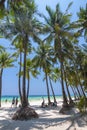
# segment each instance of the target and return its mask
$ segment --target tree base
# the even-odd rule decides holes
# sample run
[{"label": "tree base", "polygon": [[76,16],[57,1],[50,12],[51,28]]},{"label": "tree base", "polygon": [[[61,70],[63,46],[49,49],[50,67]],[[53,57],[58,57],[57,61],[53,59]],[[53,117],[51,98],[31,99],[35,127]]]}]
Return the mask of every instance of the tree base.
[{"label": "tree base", "polygon": [[68,104],[64,103],[63,103],[62,107],[59,112],[60,113],[65,114],[67,110],[70,110],[70,106]]},{"label": "tree base", "polygon": [[12,118],[14,120],[29,120],[33,118],[38,118],[39,117],[37,113],[36,114],[35,110],[29,107],[21,107],[20,109],[16,111],[16,114],[15,112]]},{"label": "tree base", "polygon": [[69,103],[69,107],[74,107],[75,105],[76,104],[72,101],[70,102]]}]

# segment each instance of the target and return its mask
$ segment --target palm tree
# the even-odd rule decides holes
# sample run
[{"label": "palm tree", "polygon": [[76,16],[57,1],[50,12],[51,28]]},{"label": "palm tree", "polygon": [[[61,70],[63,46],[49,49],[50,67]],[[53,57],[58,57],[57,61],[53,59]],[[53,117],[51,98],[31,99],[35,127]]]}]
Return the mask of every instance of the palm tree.
[{"label": "palm tree", "polygon": [[[55,64],[52,68],[51,66],[51,70],[48,75],[49,77],[49,81],[52,93],[54,99],[54,103],[57,103],[56,98],[53,87],[52,82],[57,82],[60,77],[60,70],[59,69],[55,67]],[[54,60],[55,59],[51,60],[54,61]],[[53,61],[53,63],[54,63],[54,62]],[[55,63],[56,65],[56,62]]]},{"label": "palm tree", "polygon": [[48,39],[52,40],[53,38],[54,42],[54,45],[55,55],[58,60],[59,64],[60,64],[61,76],[61,83],[63,98],[63,107],[67,108],[67,106],[68,106],[66,93],[64,87],[64,63],[63,65],[64,59],[63,51],[64,43],[66,43],[62,41],[64,41],[63,39],[69,40],[67,39],[73,40],[73,35],[72,31],[71,34],[69,29],[70,17],[72,15],[67,13],[67,12],[70,6],[71,6],[71,2],[65,12],[66,13],[62,13],[60,10],[59,4],[56,5],[56,9],[54,12],[50,7],[46,6],[46,9],[49,15],[49,17],[47,18],[44,16],[46,23],[46,25],[43,31],[44,31],[50,35],[45,39],[50,40]]},{"label": "palm tree", "polygon": [[[3,24],[5,25],[4,26],[2,25],[1,24],[2,28],[2,32],[3,32],[5,37],[13,39],[12,38],[22,37],[21,38],[21,42],[20,46],[22,46],[22,56],[23,56],[22,58],[23,62],[19,64],[21,65],[22,63],[23,67],[23,73],[21,86],[22,88],[21,97],[23,97],[19,99],[21,99],[21,103],[22,107],[23,108],[25,109],[27,106],[28,108],[28,102],[26,90],[27,89],[26,82],[26,76],[27,70],[26,66],[27,60],[27,55],[29,52],[28,46],[29,44],[31,48],[31,36],[34,40],[38,41],[40,39],[37,36],[39,32],[40,28],[40,22],[36,19],[35,15],[36,11],[36,6],[34,2],[34,0],[23,0],[25,1],[21,1],[21,4],[14,1],[10,3],[9,13],[7,18],[7,22]],[[13,117],[13,119],[27,118],[28,119],[30,118],[30,114],[28,117],[28,114],[31,111],[30,110],[30,108],[25,110],[28,111],[28,110],[29,109],[28,113],[27,112],[21,110],[24,110],[20,109],[21,112],[25,112],[24,115],[25,113],[25,117],[21,116],[23,115],[22,113],[20,118],[17,113],[16,117]],[[38,117],[36,113],[34,112],[35,114],[34,113],[33,117]],[[5,26],[5,31],[4,29]],[[20,69],[19,71],[21,71]],[[19,111],[18,113],[20,113]],[[27,113],[27,116],[26,114]]]},{"label": "palm tree", "polygon": [[79,12],[77,14],[79,18],[79,20],[77,22],[78,28],[78,32],[83,35],[84,35],[84,37],[87,43],[87,3],[85,8],[81,7]]},{"label": "palm tree", "polygon": [[1,103],[2,89],[2,81],[3,71],[4,69],[9,67],[9,68],[14,66],[13,62],[16,60],[14,60],[15,54],[12,54],[12,55],[6,52],[7,51],[2,51],[0,54],[0,106],[1,108]]},{"label": "palm tree", "polygon": [[48,104],[50,104],[51,103],[50,98],[50,93],[49,88],[48,77],[51,70],[50,69],[51,65],[52,67],[52,56],[51,58],[52,54],[52,50],[50,45],[42,42],[43,43],[39,45],[39,46],[35,51],[36,54],[33,60],[34,60],[36,68],[37,67],[38,69],[38,67],[43,70],[44,74],[45,74],[46,84],[47,90],[48,100]]},{"label": "palm tree", "polygon": [[32,59],[31,61],[28,57],[26,65],[28,66],[26,66],[27,68],[26,67],[27,71],[26,76],[28,81],[27,88],[27,99],[29,95],[30,85],[30,76],[33,76],[35,79],[39,73],[34,67],[34,64]]},{"label": "palm tree", "polygon": [[[23,69],[22,71],[23,67],[23,60],[22,62],[23,58],[22,59],[24,51],[23,46],[23,39],[20,33],[18,33],[16,37],[12,40],[12,45],[15,47],[11,49],[17,50],[16,51],[17,55],[18,53],[19,63],[18,61],[19,67],[18,80],[19,93],[21,102],[22,104],[22,92],[21,87],[22,89],[21,82],[23,74]],[[31,53],[31,45],[29,42],[27,49],[28,47],[28,53]],[[21,77],[21,75],[22,75],[22,76]]]},{"label": "palm tree", "polygon": [[[19,6],[16,10],[15,15],[16,20],[15,18],[16,21],[15,22],[16,29],[20,34],[21,32],[21,35],[23,39],[23,44],[22,42],[23,46],[23,51],[24,49],[23,54],[24,54],[23,57],[23,66],[24,64],[23,69],[23,77],[22,92],[22,106],[24,107],[28,105],[26,94],[26,60],[28,49],[27,50],[28,45],[30,42],[30,41],[29,37],[33,37],[32,36],[36,37],[36,34],[34,34],[38,31],[36,29],[38,29],[38,23],[35,22],[37,22],[35,18],[33,18],[33,15],[35,11],[35,8],[34,1],[30,1],[28,4],[26,1],[25,6],[26,4],[26,8],[21,8],[23,7],[19,8]],[[31,10],[29,7],[29,6],[31,6]],[[28,6],[28,9],[27,7]],[[37,28],[36,27],[37,25]]]},{"label": "palm tree", "polygon": [[82,70],[82,76],[83,84],[85,91],[87,88],[87,66],[86,68],[87,64],[87,59],[86,61],[87,57],[87,45],[83,44],[83,49],[84,55],[82,67],[83,72]]},{"label": "palm tree", "polygon": [[67,79],[69,75],[68,76],[69,72],[69,67],[65,65],[64,68],[64,78],[66,86],[67,94],[68,92],[69,102],[69,106],[72,106],[70,107],[74,106],[74,103],[71,97],[69,89],[69,84]]},{"label": "palm tree", "polygon": [[[75,47],[74,51],[74,55],[73,53],[74,56],[71,56],[75,58],[72,58],[71,64],[73,61],[73,64],[72,64],[75,74],[75,80],[77,83],[79,87],[80,91],[80,92],[77,90],[79,93],[80,98],[82,96],[84,96],[86,99],[86,97],[83,86],[82,85],[82,81],[83,83],[82,79],[82,75],[83,67],[82,68],[84,61],[84,54],[81,49],[80,47]],[[78,89],[78,88],[77,87],[77,89]]]}]

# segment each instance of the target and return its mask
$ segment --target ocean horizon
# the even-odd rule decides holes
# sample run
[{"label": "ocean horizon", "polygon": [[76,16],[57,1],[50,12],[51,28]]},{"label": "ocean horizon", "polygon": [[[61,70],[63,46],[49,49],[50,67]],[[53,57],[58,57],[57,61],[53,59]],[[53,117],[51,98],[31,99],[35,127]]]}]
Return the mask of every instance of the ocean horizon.
[{"label": "ocean horizon", "polygon": [[[47,99],[47,95],[30,95],[29,97],[28,95],[28,99],[31,101],[32,100],[38,100],[42,99],[42,97],[45,99]],[[9,101],[13,101],[12,100],[14,96],[16,98],[17,96],[19,100],[20,96],[18,95],[3,95],[1,98],[2,101],[7,101],[5,100]],[[56,99],[62,98],[62,95],[55,95]],[[53,99],[53,97],[54,96],[50,95],[51,99]]]}]

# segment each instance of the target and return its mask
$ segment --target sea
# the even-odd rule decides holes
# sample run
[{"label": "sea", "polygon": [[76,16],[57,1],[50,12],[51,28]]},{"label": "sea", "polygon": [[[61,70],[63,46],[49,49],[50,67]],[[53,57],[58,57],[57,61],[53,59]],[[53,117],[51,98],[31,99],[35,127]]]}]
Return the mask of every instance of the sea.
[{"label": "sea", "polygon": [[[41,100],[42,98],[47,99],[47,95],[30,95],[28,98],[29,101]],[[1,101],[4,102],[7,100],[9,102],[11,102],[14,96],[16,98],[17,96],[19,100],[21,98],[17,95],[4,95],[3,97],[2,95]],[[61,99],[62,97],[62,95],[56,95],[56,97],[55,95],[56,99]],[[53,96],[50,96],[51,100],[53,100]]]}]

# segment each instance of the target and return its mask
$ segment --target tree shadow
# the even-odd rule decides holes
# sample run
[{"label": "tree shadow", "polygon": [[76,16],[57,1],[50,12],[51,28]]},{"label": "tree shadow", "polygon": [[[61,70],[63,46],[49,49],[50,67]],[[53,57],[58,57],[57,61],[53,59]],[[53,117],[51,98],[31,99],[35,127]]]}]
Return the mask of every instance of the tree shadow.
[{"label": "tree shadow", "polygon": [[[68,112],[67,115],[61,114],[61,117],[60,114],[58,112],[59,108],[49,108],[43,109],[45,108],[39,108],[40,113],[39,114],[39,118],[35,119],[33,119],[26,121],[21,121],[17,120],[17,121],[11,119],[12,115],[14,112],[13,110],[15,109],[11,109],[7,108],[9,109],[4,109],[4,111],[8,112],[8,118],[3,118],[5,119],[1,118],[4,120],[0,120],[0,130],[6,130],[4,129],[9,130],[30,130],[35,129],[40,130],[45,129],[49,127],[58,126],[58,125],[66,122],[66,121],[70,121],[71,122],[70,126],[65,130],[70,130],[70,128],[74,126],[75,122],[76,123],[80,126],[78,127],[84,127],[82,126],[86,125],[87,121],[85,124],[82,120],[82,117],[80,120],[79,116],[80,118],[80,114],[78,113]],[[35,110],[38,114],[38,107],[36,107]],[[54,119],[53,115],[57,115],[56,116]],[[87,118],[84,118],[84,120],[87,120]]]},{"label": "tree shadow", "polygon": [[74,117],[70,119],[71,124],[70,125],[66,130],[70,130],[73,126],[75,130],[76,129],[75,125],[76,125],[81,128],[85,126],[87,126],[87,117],[83,115],[80,113],[78,113],[78,114],[74,116]]},{"label": "tree shadow", "polygon": [[60,124],[60,123],[65,121],[70,119],[68,118],[70,117],[65,117],[67,118],[56,118],[52,119],[48,118],[42,118],[34,119],[26,121],[20,121],[8,120],[4,120],[0,121],[0,128],[1,126],[0,130],[6,130],[4,129],[9,130],[16,130],[14,129],[21,130],[31,130],[35,128],[35,129],[39,130],[47,128],[51,126],[54,126]]}]

